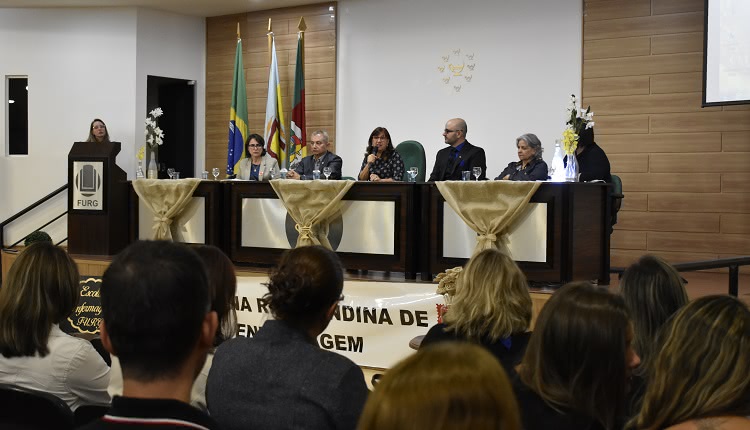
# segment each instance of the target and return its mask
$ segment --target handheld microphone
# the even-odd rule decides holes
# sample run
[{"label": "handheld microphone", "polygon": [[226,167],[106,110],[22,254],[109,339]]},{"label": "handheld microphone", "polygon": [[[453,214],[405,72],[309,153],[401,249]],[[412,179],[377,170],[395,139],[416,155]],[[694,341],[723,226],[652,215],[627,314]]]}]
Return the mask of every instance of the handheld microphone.
[{"label": "handheld microphone", "polygon": [[374,146],[372,146],[372,154],[376,156],[377,156],[378,152],[378,148]]}]

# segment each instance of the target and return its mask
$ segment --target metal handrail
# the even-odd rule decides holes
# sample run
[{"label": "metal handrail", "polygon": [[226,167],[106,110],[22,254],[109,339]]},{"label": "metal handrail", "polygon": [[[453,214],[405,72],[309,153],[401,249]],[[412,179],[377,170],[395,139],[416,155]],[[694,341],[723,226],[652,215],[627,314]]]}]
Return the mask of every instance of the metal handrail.
[{"label": "metal handrail", "polygon": [[[61,218],[69,212],[67,210],[62,213],[43,225],[33,231],[35,232],[40,230],[51,224]],[[10,246],[11,249],[20,243],[26,239],[22,238],[17,241]]]},{"label": "metal handrail", "polygon": [[[677,263],[672,265],[678,272],[684,272],[722,268],[728,268],[729,272],[729,277],[728,294],[737,297],[739,284],[739,267],[742,266],[750,265],[750,256],[744,256],[740,257],[736,257],[712,260],[705,260],[681,263]],[[618,267],[612,267],[609,272],[622,274],[626,268]]]},{"label": "metal handrail", "polygon": [[55,190],[50,193],[4,221],[0,225],[0,247],[5,247],[4,238],[4,227],[18,219],[41,205],[63,191],[68,189],[68,185],[67,183]]}]

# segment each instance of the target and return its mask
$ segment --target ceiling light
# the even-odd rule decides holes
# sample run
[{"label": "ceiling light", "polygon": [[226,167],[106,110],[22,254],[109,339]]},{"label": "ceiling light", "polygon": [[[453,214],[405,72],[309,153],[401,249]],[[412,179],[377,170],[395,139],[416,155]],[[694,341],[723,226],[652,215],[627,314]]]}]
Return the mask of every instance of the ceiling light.
[{"label": "ceiling light", "polygon": [[11,104],[15,103],[15,101],[11,99],[10,100],[9,98],[8,103]]}]

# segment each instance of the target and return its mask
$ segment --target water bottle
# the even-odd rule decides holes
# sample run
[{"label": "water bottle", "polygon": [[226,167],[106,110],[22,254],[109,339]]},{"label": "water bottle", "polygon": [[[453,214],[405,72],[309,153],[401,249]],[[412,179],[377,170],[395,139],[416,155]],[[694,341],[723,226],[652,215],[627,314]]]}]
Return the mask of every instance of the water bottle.
[{"label": "water bottle", "polygon": [[315,161],[314,169],[312,173],[313,173],[313,180],[319,180],[320,178],[320,174],[321,164],[319,159]]},{"label": "water bottle", "polygon": [[552,162],[549,170],[549,174],[552,181],[557,182],[565,182],[565,174],[564,157],[562,149],[560,144],[560,140],[556,140],[555,146],[555,150]]},{"label": "water bottle", "polygon": [[280,169],[279,174],[279,179],[286,179],[287,177],[288,170],[284,167],[285,168]]}]

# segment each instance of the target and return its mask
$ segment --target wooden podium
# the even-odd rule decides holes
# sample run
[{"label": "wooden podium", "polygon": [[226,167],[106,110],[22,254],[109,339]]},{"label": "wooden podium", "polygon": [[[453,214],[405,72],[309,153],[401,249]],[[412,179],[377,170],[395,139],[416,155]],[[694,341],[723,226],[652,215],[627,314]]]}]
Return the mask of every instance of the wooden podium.
[{"label": "wooden podium", "polygon": [[68,156],[68,250],[70,254],[93,255],[115,255],[127,245],[128,235],[128,189],[125,172],[115,164],[116,155],[120,152],[121,146],[119,142],[102,143],[92,142],[75,142]]}]

